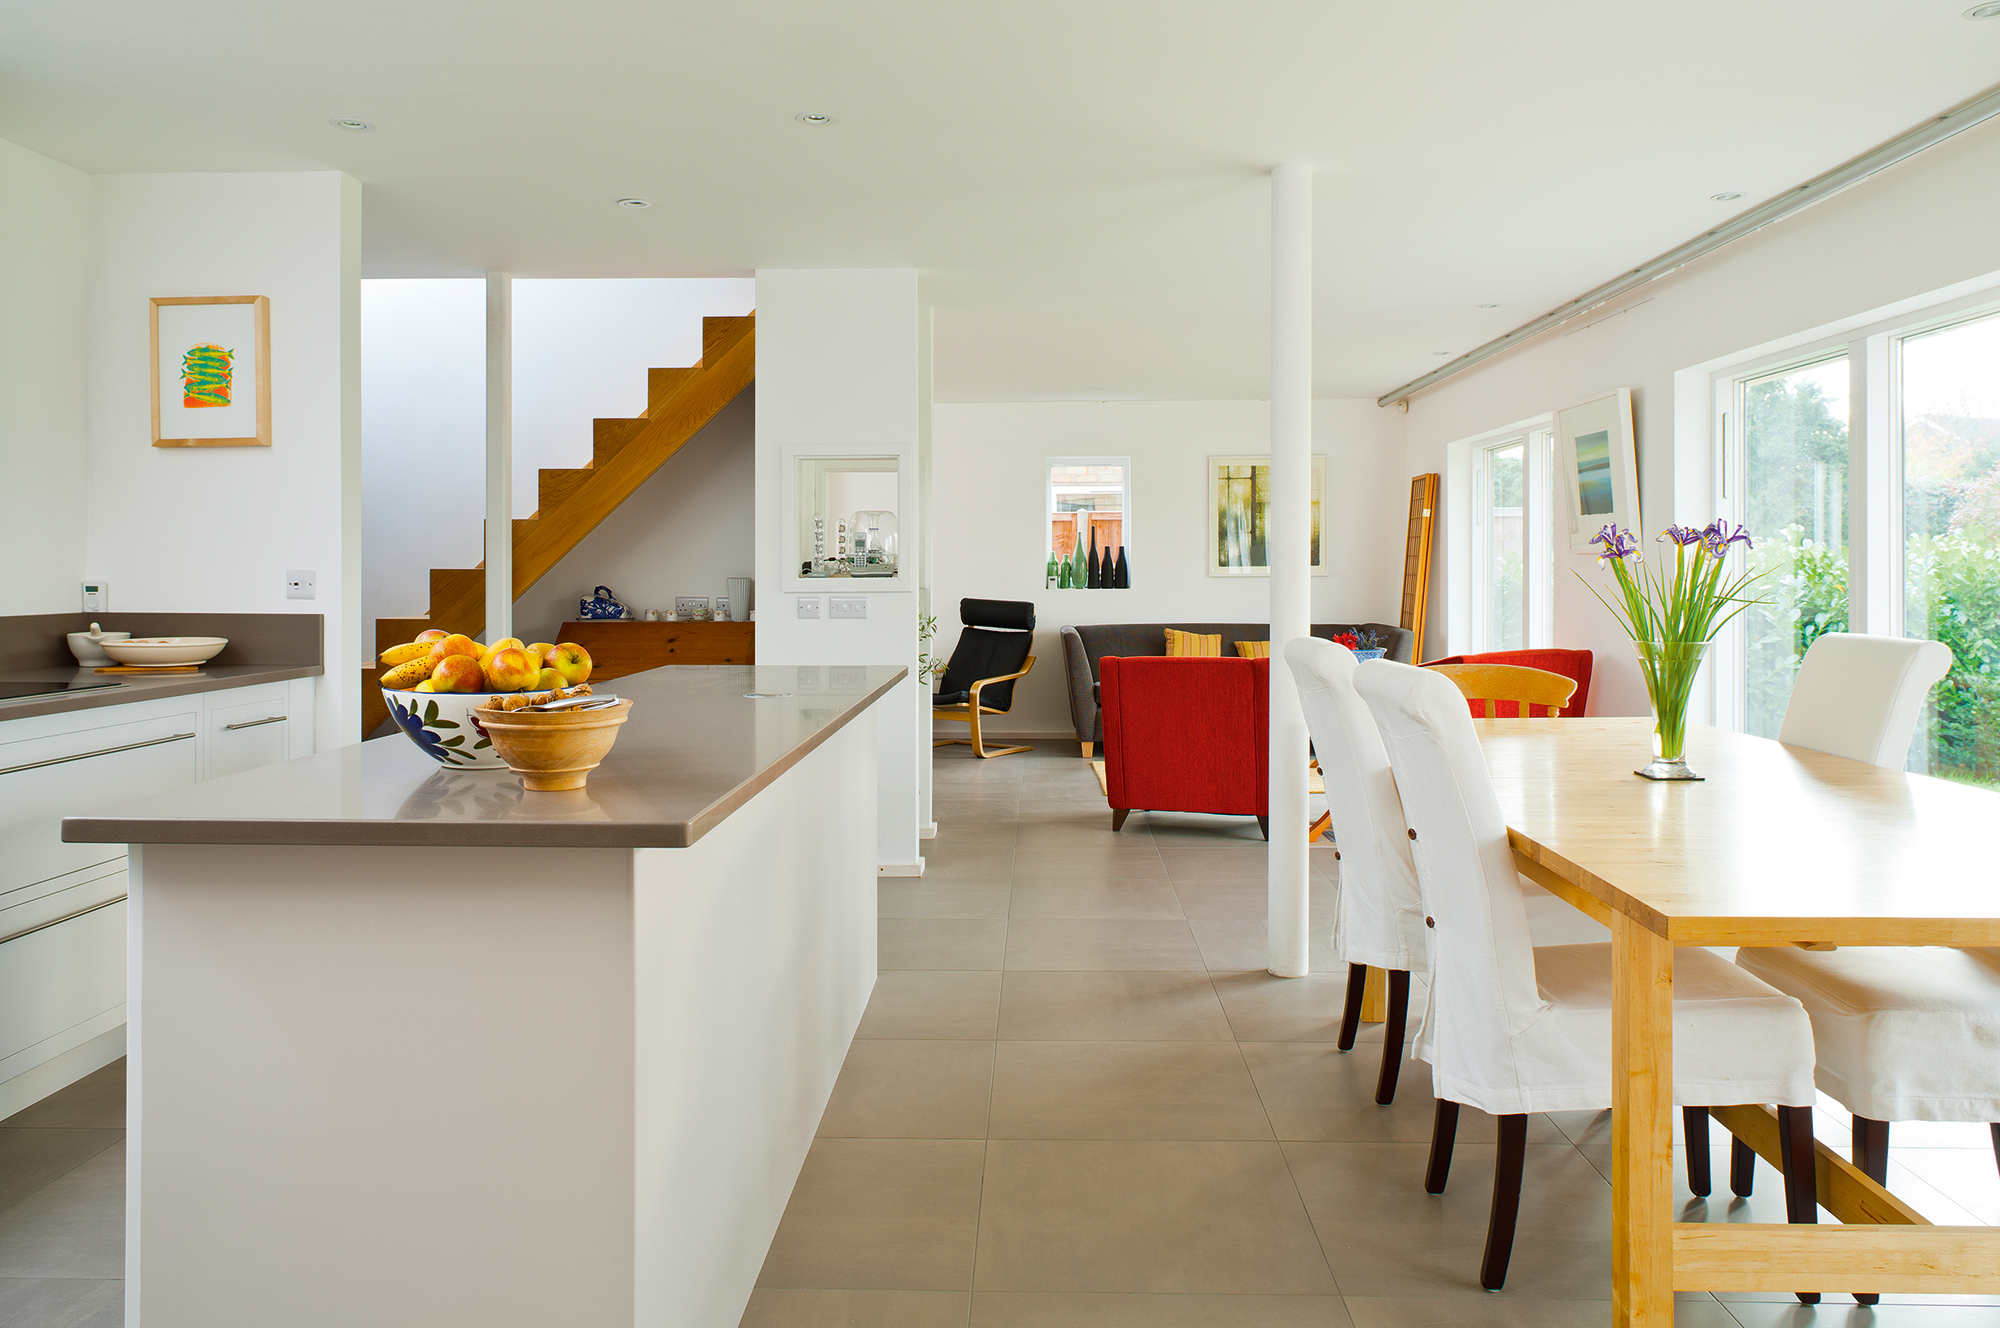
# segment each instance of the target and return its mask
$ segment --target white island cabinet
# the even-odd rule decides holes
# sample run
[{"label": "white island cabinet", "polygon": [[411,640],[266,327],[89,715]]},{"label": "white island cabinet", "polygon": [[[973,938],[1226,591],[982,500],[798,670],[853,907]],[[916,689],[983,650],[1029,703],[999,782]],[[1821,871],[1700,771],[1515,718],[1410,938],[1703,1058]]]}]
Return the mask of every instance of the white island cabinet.
[{"label": "white island cabinet", "polygon": [[[297,679],[9,719],[0,707],[0,1118],[6,1117],[125,1053],[127,855],[123,844],[63,842],[60,820],[151,793],[191,785],[213,773],[279,762],[311,752],[311,679]],[[229,729],[239,713],[265,721],[253,729]],[[240,740],[254,732],[255,747]]]}]

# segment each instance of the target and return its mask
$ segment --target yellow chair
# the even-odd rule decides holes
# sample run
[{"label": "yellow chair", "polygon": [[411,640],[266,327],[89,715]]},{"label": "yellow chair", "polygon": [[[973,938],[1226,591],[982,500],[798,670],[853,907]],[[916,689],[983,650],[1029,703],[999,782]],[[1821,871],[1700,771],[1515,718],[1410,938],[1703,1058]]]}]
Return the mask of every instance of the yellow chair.
[{"label": "yellow chair", "polygon": [[1485,702],[1485,718],[1496,718],[1496,701],[1516,702],[1521,706],[1521,717],[1536,717],[1534,707],[1545,707],[1547,717],[1556,717],[1577,688],[1577,681],[1564,675],[1524,666],[1490,663],[1423,666],[1449,678],[1467,700]]}]

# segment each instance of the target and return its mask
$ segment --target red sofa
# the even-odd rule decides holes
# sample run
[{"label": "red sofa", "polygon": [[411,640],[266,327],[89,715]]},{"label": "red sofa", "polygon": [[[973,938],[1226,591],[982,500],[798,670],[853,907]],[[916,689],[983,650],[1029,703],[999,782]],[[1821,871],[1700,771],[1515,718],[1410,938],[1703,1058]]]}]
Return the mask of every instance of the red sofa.
[{"label": "red sofa", "polygon": [[1113,831],[1120,829],[1131,809],[1255,816],[1268,839],[1268,781],[1269,659],[1132,657],[1106,656],[1100,660],[1100,699],[1108,802],[1113,811]]},{"label": "red sofa", "polygon": [[[1558,718],[1581,717],[1585,713],[1594,658],[1591,650],[1547,648],[1467,654],[1426,661],[1426,665],[1493,663],[1529,667],[1563,675],[1574,680],[1577,686],[1568,703],[1559,713]],[[1494,705],[1497,717],[1519,717],[1519,704],[1514,702],[1496,701]],[[1468,701],[1468,706],[1474,718],[1485,718],[1485,703]]]}]

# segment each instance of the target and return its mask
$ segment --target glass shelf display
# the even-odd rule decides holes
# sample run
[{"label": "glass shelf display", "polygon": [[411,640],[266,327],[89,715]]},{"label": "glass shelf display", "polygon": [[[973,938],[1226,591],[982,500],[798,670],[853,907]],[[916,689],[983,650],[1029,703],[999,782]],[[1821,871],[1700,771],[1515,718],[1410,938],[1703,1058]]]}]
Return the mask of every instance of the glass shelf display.
[{"label": "glass shelf display", "polygon": [[836,456],[815,455],[797,457],[795,479],[797,547],[796,576],[801,580],[848,578],[892,581],[900,575],[899,503],[901,458],[894,456]]}]

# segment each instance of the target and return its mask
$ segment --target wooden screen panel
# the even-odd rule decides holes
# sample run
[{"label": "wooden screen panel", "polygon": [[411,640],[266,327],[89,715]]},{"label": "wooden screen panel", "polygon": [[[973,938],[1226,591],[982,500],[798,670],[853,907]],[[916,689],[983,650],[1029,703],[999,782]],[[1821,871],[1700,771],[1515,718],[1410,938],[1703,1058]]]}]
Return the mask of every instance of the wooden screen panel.
[{"label": "wooden screen panel", "polygon": [[1415,633],[1411,660],[1420,663],[1425,658],[1424,644],[1439,478],[1437,472],[1414,476],[1411,485],[1405,567],[1402,593],[1400,626]]}]

